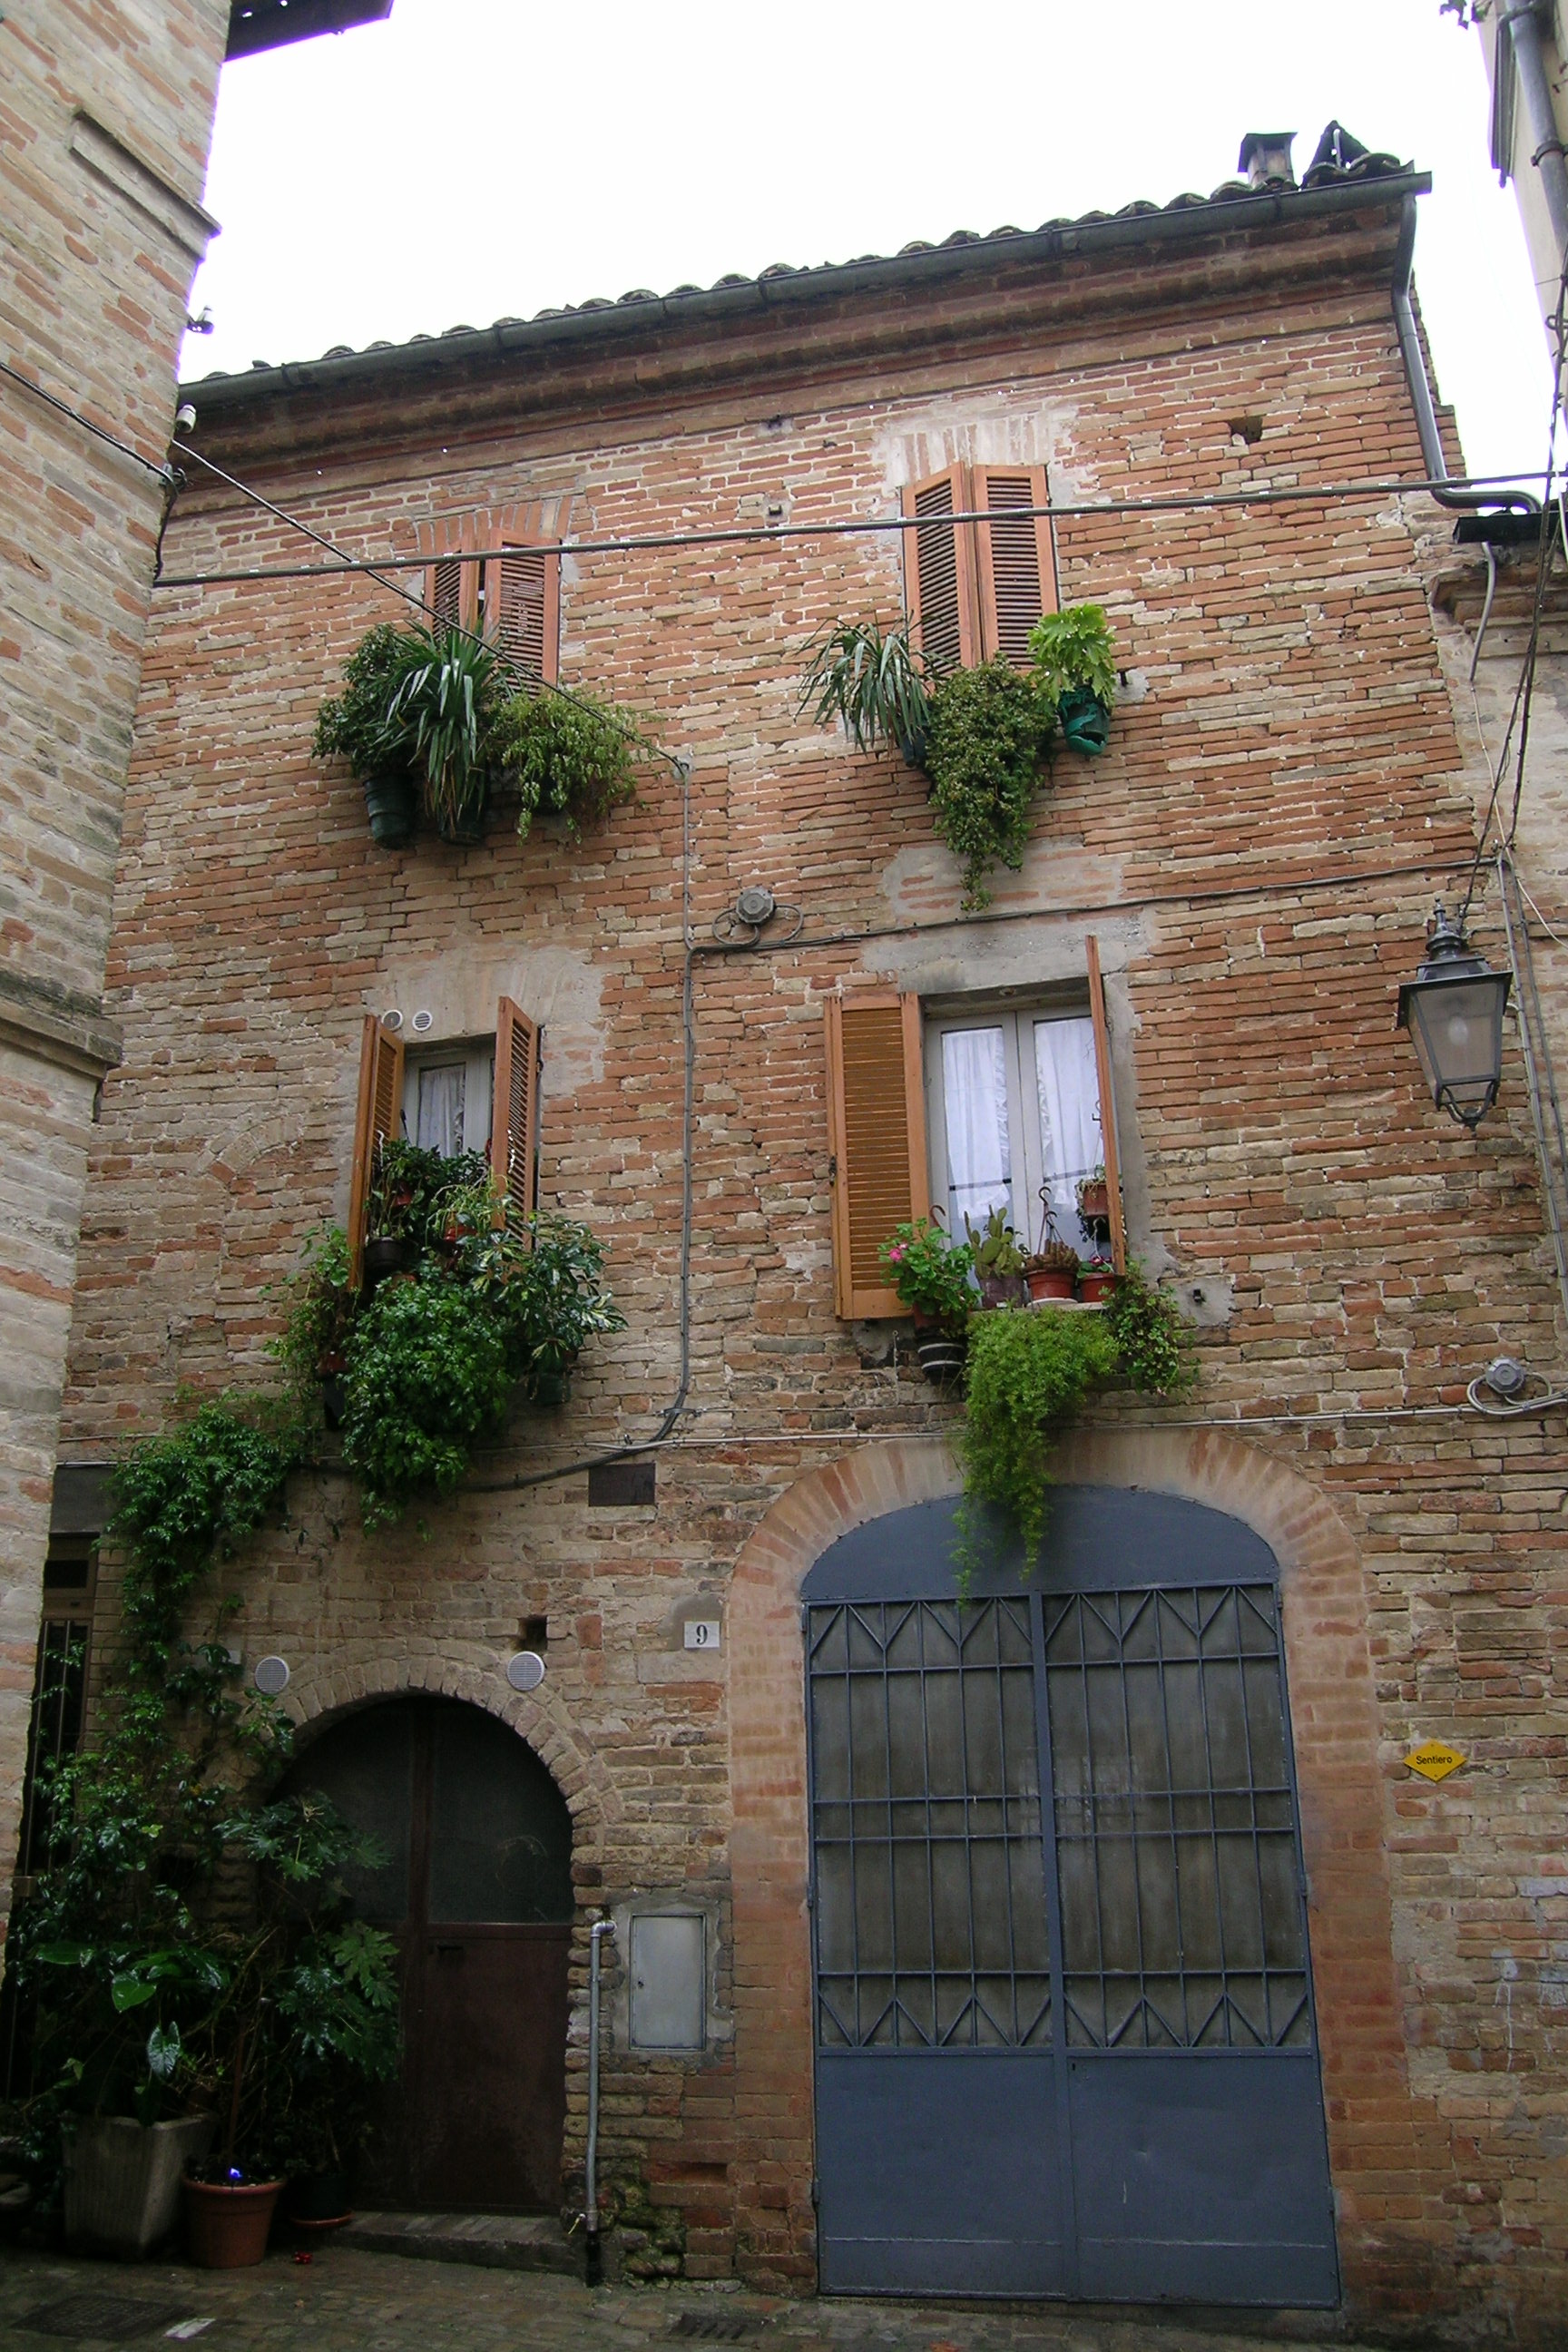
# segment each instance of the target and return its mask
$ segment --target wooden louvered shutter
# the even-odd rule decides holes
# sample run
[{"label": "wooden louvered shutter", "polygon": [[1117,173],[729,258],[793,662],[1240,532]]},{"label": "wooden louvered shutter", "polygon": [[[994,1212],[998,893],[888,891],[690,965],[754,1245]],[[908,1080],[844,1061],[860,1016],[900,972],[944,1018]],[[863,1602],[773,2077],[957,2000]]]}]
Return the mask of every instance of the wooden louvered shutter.
[{"label": "wooden louvered shutter", "polygon": [[404,1072],[404,1047],[399,1037],[385,1029],[373,1014],[364,1018],[351,1184],[349,1231],[352,1286],[358,1286],[365,1229],[367,1203],[378,1144],[399,1132]]},{"label": "wooden louvered shutter", "polygon": [[826,999],[826,1013],[836,1312],[845,1318],[892,1318],[908,1314],[879,1263],[878,1250],[898,1224],[929,1215],[930,1201],[924,1116],[920,1006],[915,995],[879,992]]},{"label": "wooden louvered shutter", "polygon": [[555,547],[534,546],[506,549],[486,565],[486,608],[488,631],[504,660],[521,676],[554,684],[558,670],[560,556]]},{"label": "wooden louvered shutter", "polygon": [[465,566],[455,559],[449,558],[432,564],[426,572],[426,601],[430,609],[428,625],[433,630],[445,629],[464,625],[465,581]]},{"label": "wooden louvered shutter", "polygon": [[915,642],[936,675],[974,664],[981,656],[973,543],[975,525],[942,525],[926,520],[968,510],[972,502],[967,467],[955,467],[928,480],[905,487],[902,496],[903,513],[912,520],[921,520],[925,527],[906,531],[906,593]]},{"label": "wooden louvered shutter", "polygon": [[1118,1274],[1126,1271],[1126,1244],[1120,1181],[1119,1158],[1108,1026],[1096,936],[1086,937],[1086,957],[1097,1067],[1104,1166],[1107,1182],[1112,1263]]},{"label": "wooden louvered shutter", "polygon": [[510,1220],[522,1229],[534,1211],[537,1189],[541,1042],[541,1030],[512,1000],[502,996],[498,1005],[491,1144],[492,1175],[496,1187],[505,1195]]},{"label": "wooden louvered shutter", "polygon": [[1006,467],[981,466],[973,469],[975,507],[990,518],[974,528],[981,619],[982,658],[1000,654],[1016,667],[1030,667],[1028,633],[1043,614],[1058,608],[1055,563],[1049,519],[1027,510],[1047,504],[1047,475],[1044,467]]}]

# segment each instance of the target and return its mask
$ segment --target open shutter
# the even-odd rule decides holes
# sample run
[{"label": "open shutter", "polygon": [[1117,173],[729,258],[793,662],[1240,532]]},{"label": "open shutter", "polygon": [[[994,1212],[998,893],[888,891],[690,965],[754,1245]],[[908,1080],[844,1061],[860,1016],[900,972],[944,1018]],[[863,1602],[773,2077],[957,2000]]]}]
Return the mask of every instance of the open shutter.
[{"label": "open shutter", "polygon": [[1086,938],[1086,956],[1096,1057],[1104,1163],[1106,1174],[1113,1267],[1119,1274],[1126,1270],[1126,1242],[1121,1202],[1112,1075],[1103,989],[1095,935]]},{"label": "open shutter", "polygon": [[521,1229],[534,1212],[537,1190],[541,1031],[512,1000],[502,996],[498,1006],[491,1150],[493,1181],[507,1199],[509,1218]]},{"label": "open shutter", "polygon": [[373,1014],[364,1018],[352,1174],[349,1226],[351,1286],[358,1286],[365,1230],[366,1210],[377,1145],[398,1133],[402,1104],[404,1048],[399,1037],[385,1029]]},{"label": "open shutter", "polygon": [[878,992],[826,999],[826,1013],[836,1311],[842,1318],[868,1318],[900,1317],[909,1312],[888,1282],[877,1253],[899,1223],[929,1215],[930,1201],[924,1117],[920,1006],[916,995]]},{"label": "open shutter", "polygon": [[523,676],[553,684],[558,672],[560,556],[554,547],[536,546],[504,550],[486,565],[486,610],[489,631],[504,661]]},{"label": "open shutter", "polygon": [[430,609],[429,625],[433,631],[462,625],[465,620],[465,572],[473,568],[465,566],[454,558],[447,558],[429,566],[426,574],[426,602]]},{"label": "open shutter", "polygon": [[1045,612],[1055,612],[1058,604],[1050,521],[1045,515],[1031,515],[1029,509],[1045,507],[1048,497],[1045,467],[1006,467],[982,466],[973,468],[974,504],[989,520],[974,527],[981,621],[982,658],[1000,654],[1016,667],[1030,667],[1028,633]]},{"label": "open shutter", "polygon": [[971,496],[967,467],[954,467],[922,482],[906,486],[902,494],[903,513],[924,527],[905,532],[906,593],[915,642],[936,675],[974,664],[980,657],[979,610],[975,586],[974,526],[942,525],[928,520],[969,510]]}]

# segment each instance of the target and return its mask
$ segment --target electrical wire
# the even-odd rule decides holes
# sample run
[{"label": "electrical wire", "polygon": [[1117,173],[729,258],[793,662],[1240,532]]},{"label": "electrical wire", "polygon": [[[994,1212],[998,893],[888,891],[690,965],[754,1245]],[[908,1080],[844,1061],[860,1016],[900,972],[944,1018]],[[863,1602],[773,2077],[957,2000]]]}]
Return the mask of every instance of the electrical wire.
[{"label": "electrical wire", "polygon": [[5,361],[0,361],[0,373],[40,401],[132,461],[168,487],[172,479],[172,470],[167,464],[159,466],[68,403],[54,394]]},{"label": "electrical wire", "polygon": [[[1432,479],[1375,479],[1307,487],[1259,488],[1243,491],[1008,508],[1008,518],[1049,520],[1054,525],[1119,516],[1192,512],[1292,503],[1318,504],[1400,497],[1541,478],[1532,473]],[[846,521],[765,524],[592,539],[571,536],[562,542],[563,551],[582,555],[778,542],[785,541],[912,532],[995,521],[991,511],[975,509],[923,516],[872,517]],[[431,558],[420,554],[343,560],[331,566],[257,566],[220,572],[169,574],[157,584],[168,590],[327,577],[338,572],[377,572],[428,567]],[[441,560],[463,563],[487,560],[483,551],[445,554]]]}]

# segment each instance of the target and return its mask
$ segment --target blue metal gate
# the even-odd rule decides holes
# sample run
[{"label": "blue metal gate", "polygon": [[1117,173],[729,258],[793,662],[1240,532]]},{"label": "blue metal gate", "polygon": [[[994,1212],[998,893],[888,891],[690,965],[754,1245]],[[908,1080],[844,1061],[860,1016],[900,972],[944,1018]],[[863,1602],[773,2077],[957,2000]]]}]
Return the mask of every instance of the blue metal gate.
[{"label": "blue metal gate", "polygon": [[1306,2305],[1339,2299],[1274,1559],[1257,1537],[1223,1515],[1167,1498],[1080,1487],[1058,1494],[1045,1561],[1026,1586],[1002,1541],[965,1605],[953,1600],[952,1504],[922,1505],[854,1531],[817,1561],[805,1587],[814,1867],[819,2252],[824,2289]]}]

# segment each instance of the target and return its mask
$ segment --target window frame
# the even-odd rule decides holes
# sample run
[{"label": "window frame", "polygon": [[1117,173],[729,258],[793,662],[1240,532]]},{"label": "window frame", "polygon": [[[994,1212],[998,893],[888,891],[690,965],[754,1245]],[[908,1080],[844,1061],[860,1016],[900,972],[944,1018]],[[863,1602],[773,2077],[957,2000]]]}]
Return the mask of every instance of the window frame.
[{"label": "window frame", "polygon": [[[1021,1247],[1034,1253],[1044,1246],[1043,1215],[1038,1194],[1046,1171],[1033,1064],[1035,1024],[1044,1021],[1087,1021],[1095,1029],[1092,998],[1087,985],[1074,982],[1058,987],[999,995],[931,1000],[922,1005],[926,1127],[931,1198],[942,1205],[944,1222],[951,1222],[943,1037],[1001,1027],[1007,1092],[1009,1179],[1012,1190],[1009,1217]],[[1096,1052],[1095,1114],[1101,1138],[1101,1159],[1109,1172],[1112,1158],[1105,1150],[1104,1081]],[[1068,1229],[1058,1235],[1086,1255],[1089,1240],[1080,1223],[1077,1235]],[[962,1218],[952,1235],[962,1239]]]},{"label": "window frame", "polygon": [[[462,1065],[465,1068],[464,1129],[463,1150],[489,1155],[494,1125],[496,1038],[493,1031],[487,1035],[434,1039],[426,1035],[405,1046],[403,1077],[403,1114],[405,1126],[410,1107],[414,1114],[407,1140],[417,1142],[418,1121],[418,1079],[423,1071]],[[476,1140],[470,1106],[476,1098],[476,1077],[480,1081],[478,1091],[486,1101],[482,1137]]]}]

